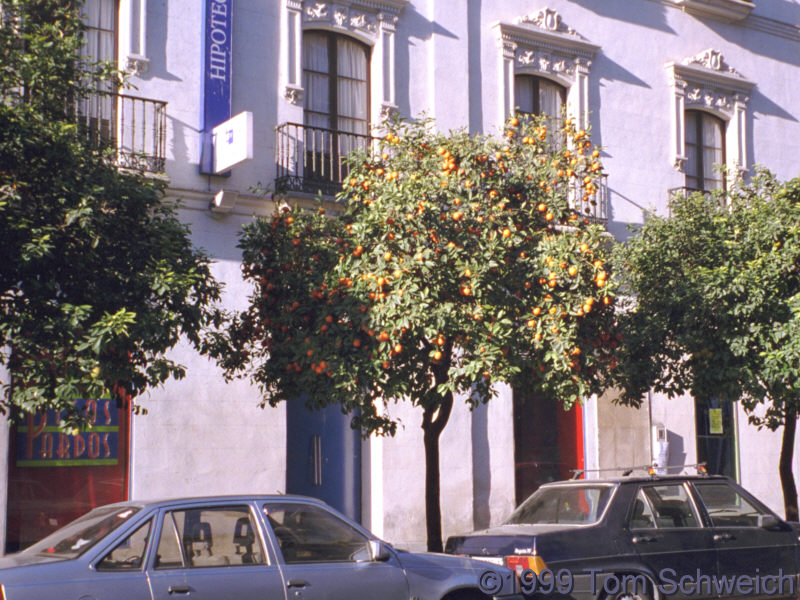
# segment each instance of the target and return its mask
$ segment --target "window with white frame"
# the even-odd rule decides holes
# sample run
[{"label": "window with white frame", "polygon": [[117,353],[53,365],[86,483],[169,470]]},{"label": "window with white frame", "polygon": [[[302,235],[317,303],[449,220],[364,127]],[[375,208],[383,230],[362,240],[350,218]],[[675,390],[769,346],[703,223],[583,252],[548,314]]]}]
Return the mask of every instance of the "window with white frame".
[{"label": "window with white frame", "polygon": [[[365,83],[368,90],[366,110],[358,109],[357,114],[349,115],[356,121],[370,119],[363,114],[376,118],[396,112],[395,59],[396,23],[408,0],[371,0],[367,2],[355,0],[340,0],[335,3],[304,0],[285,0],[286,11],[283,23],[282,68],[284,79],[284,97],[290,103],[299,107],[307,107],[304,97],[307,92],[305,78],[309,63],[304,53],[309,49],[309,32],[331,31],[339,41],[335,50],[327,52],[329,57],[341,51],[358,61],[349,65],[354,69],[365,68],[366,73],[357,72],[353,78]],[[343,88],[348,86],[357,87],[362,84],[347,84],[341,75],[348,65],[342,64],[339,81]],[[366,62],[361,59],[362,48],[365,50]],[[321,40],[314,48],[319,51],[322,46]]]},{"label": "window with white frame", "polygon": [[303,79],[305,91],[304,114],[305,124],[344,132],[367,135],[369,120],[368,116],[369,82],[368,64],[369,50],[367,46],[345,36],[325,31],[308,31],[304,33],[303,54]]},{"label": "window with white frame", "polygon": [[495,27],[498,32],[501,51],[500,60],[500,84],[501,96],[500,117],[503,121],[515,111],[550,114],[557,109],[559,117],[562,106],[566,106],[566,113],[575,120],[580,129],[588,127],[589,103],[589,71],[593,57],[599,47],[591,43],[565,23],[556,11],[546,8],[518,18],[512,23],[498,23]]},{"label": "window with white frame", "polygon": [[686,158],[685,173],[685,187],[691,190],[708,191],[725,188],[725,179],[719,167],[725,164],[725,124],[723,120],[707,112],[698,110],[686,110],[685,115],[685,154]]},{"label": "window with white frame", "polygon": [[674,167],[685,175],[686,187],[697,189],[718,189],[726,186],[723,176],[714,170],[714,163],[726,166],[728,182],[741,178],[747,170],[749,163],[747,152],[749,133],[747,117],[748,96],[755,85],[727,64],[719,51],[708,49],[679,63],[671,62],[666,65],[672,81],[672,122],[673,126],[672,157]]}]

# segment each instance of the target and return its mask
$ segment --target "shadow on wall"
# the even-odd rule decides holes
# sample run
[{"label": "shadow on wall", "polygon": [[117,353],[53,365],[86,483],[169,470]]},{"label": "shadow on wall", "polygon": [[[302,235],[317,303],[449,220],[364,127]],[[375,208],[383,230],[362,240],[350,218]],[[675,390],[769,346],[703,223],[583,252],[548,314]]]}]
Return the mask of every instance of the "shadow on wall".
[{"label": "shadow on wall", "polygon": [[[757,37],[742,33],[742,28],[736,24],[731,25],[708,19],[701,19],[704,24],[723,39],[742,48],[746,51],[795,66],[800,66],[800,31],[797,26],[800,21],[800,3],[796,0],[771,0],[766,3],[756,3],[756,9],[746,20],[752,29],[767,32]],[[759,9],[765,7],[770,17],[758,15]]]},{"label": "shadow on wall", "polygon": [[[411,115],[410,88],[410,72],[411,68],[409,48],[415,45],[414,40],[423,42],[429,40],[435,35],[440,35],[456,39],[457,36],[437,23],[428,19],[417,11],[409,4],[404,9],[398,25],[396,44],[396,100],[401,115]],[[468,5],[470,24],[473,17],[473,1]],[[480,5],[477,10],[480,12]]]},{"label": "shadow on wall", "polygon": [[492,481],[490,461],[491,457],[488,435],[488,405],[481,403],[471,411],[471,428],[473,499],[473,529],[484,529],[489,527],[491,522],[490,495]]},{"label": "shadow on wall", "polygon": [[469,50],[468,61],[469,66],[468,75],[469,113],[469,134],[483,133],[482,73],[481,68],[481,29],[482,25],[481,16],[482,0],[468,0],[468,46]]},{"label": "shadow on wall", "polygon": [[685,451],[684,438],[673,431],[667,430],[667,440],[669,445],[668,462],[668,474],[676,474],[682,472],[686,463],[686,459],[687,455]]},{"label": "shadow on wall", "polygon": [[631,0],[603,0],[599,2],[595,0],[569,0],[573,3],[602,17],[644,26],[649,28],[674,34],[676,32],[667,24],[666,12],[668,8],[659,2],[637,2],[635,10],[631,10]]},{"label": "shadow on wall", "polygon": [[181,81],[181,78],[168,71],[166,52],[167,44],[167,30],[168,4],[167,0],[156,1],[150,0],[147,4],[148,17],[147,22],[147,42],[146,46],[149,63],[147,71],[138,77],[143,80],[157,79],[167,81]]}]

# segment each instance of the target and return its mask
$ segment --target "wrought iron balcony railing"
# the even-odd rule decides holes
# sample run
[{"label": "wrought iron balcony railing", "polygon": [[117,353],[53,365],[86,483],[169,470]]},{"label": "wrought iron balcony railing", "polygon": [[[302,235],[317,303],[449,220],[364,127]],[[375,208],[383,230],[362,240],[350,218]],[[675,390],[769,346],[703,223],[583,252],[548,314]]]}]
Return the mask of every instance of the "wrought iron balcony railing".
[{"label": "wrought iron balcony railing", "polygon": [[348,170],[345,158],[350,152],[365,148],[374,140],[369,135],[353,133],[294,123],[285,123],[276,127],[276,158],[277,168],[275,186],[276,192],[300,192],[332,196],[340,191]]},{"label": "wrought iron balcony railing", "polygon": [[97,93],[83,99],[78,103],[77,112],[79,123],[84,126],[89,135],[113,145],[117,149],[116,162],[119,167],[151,173],[161,173],[165,172],[166,148],[166,102],[120,94],[104,93]]},{"label": "wrought iron balcony railing", "polygon": [[595,194],[589,197],[588,201],[584,201],[577,189],[570,190],[570,206],[573,208],[586,219],[593,222],[603,224],[607,223],[608,219],[609,203],[608,175],[602,175],[596,184],[597,190]]}]

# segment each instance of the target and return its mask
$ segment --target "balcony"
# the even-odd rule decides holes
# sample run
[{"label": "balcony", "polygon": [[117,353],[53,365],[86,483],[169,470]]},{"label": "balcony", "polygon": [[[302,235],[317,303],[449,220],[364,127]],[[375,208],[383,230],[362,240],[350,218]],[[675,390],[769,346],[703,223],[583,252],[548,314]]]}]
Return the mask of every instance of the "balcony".
[{"label": "balcony", "polygon": [[275,189],[278,193],[296,192],[334,196],[341,190],[342,184],[348,173],[345,157],[351,152],[366,148],[373,139],[368,135],[352,133],[294,123],[286,123],[276,127],[276,160],[277,166]]},{"label": "balcony", "polygon": [[576,187],[570,190],[569,205],[573,208],[586,219],[593,223],[606,224],[608,220],[609,200],[608,175],[602,175],[596,184],[597,188],[597,192],[592,196],[590,196],[588,201],[583,201],[582,196]]},{"label": "balcony", "polygon": [[107,142],[116,148],[116,165],[121,168],[147,173],[165,173],[166,123],[166,102],[119,94],[99,93],[85,98],[78,102],[77,111],[79,122],[95,140]]}]

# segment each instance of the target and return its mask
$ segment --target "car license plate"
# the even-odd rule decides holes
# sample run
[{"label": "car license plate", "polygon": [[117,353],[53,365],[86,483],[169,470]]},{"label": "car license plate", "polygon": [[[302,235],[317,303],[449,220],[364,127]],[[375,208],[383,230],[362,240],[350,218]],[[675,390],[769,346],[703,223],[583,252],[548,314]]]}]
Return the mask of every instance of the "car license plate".
[{"label": "car license plate", "polygon": [[471,556],[471,558],[496,565],[500,566],[504,566],[504,557],[497,557],[475,556]]}]

